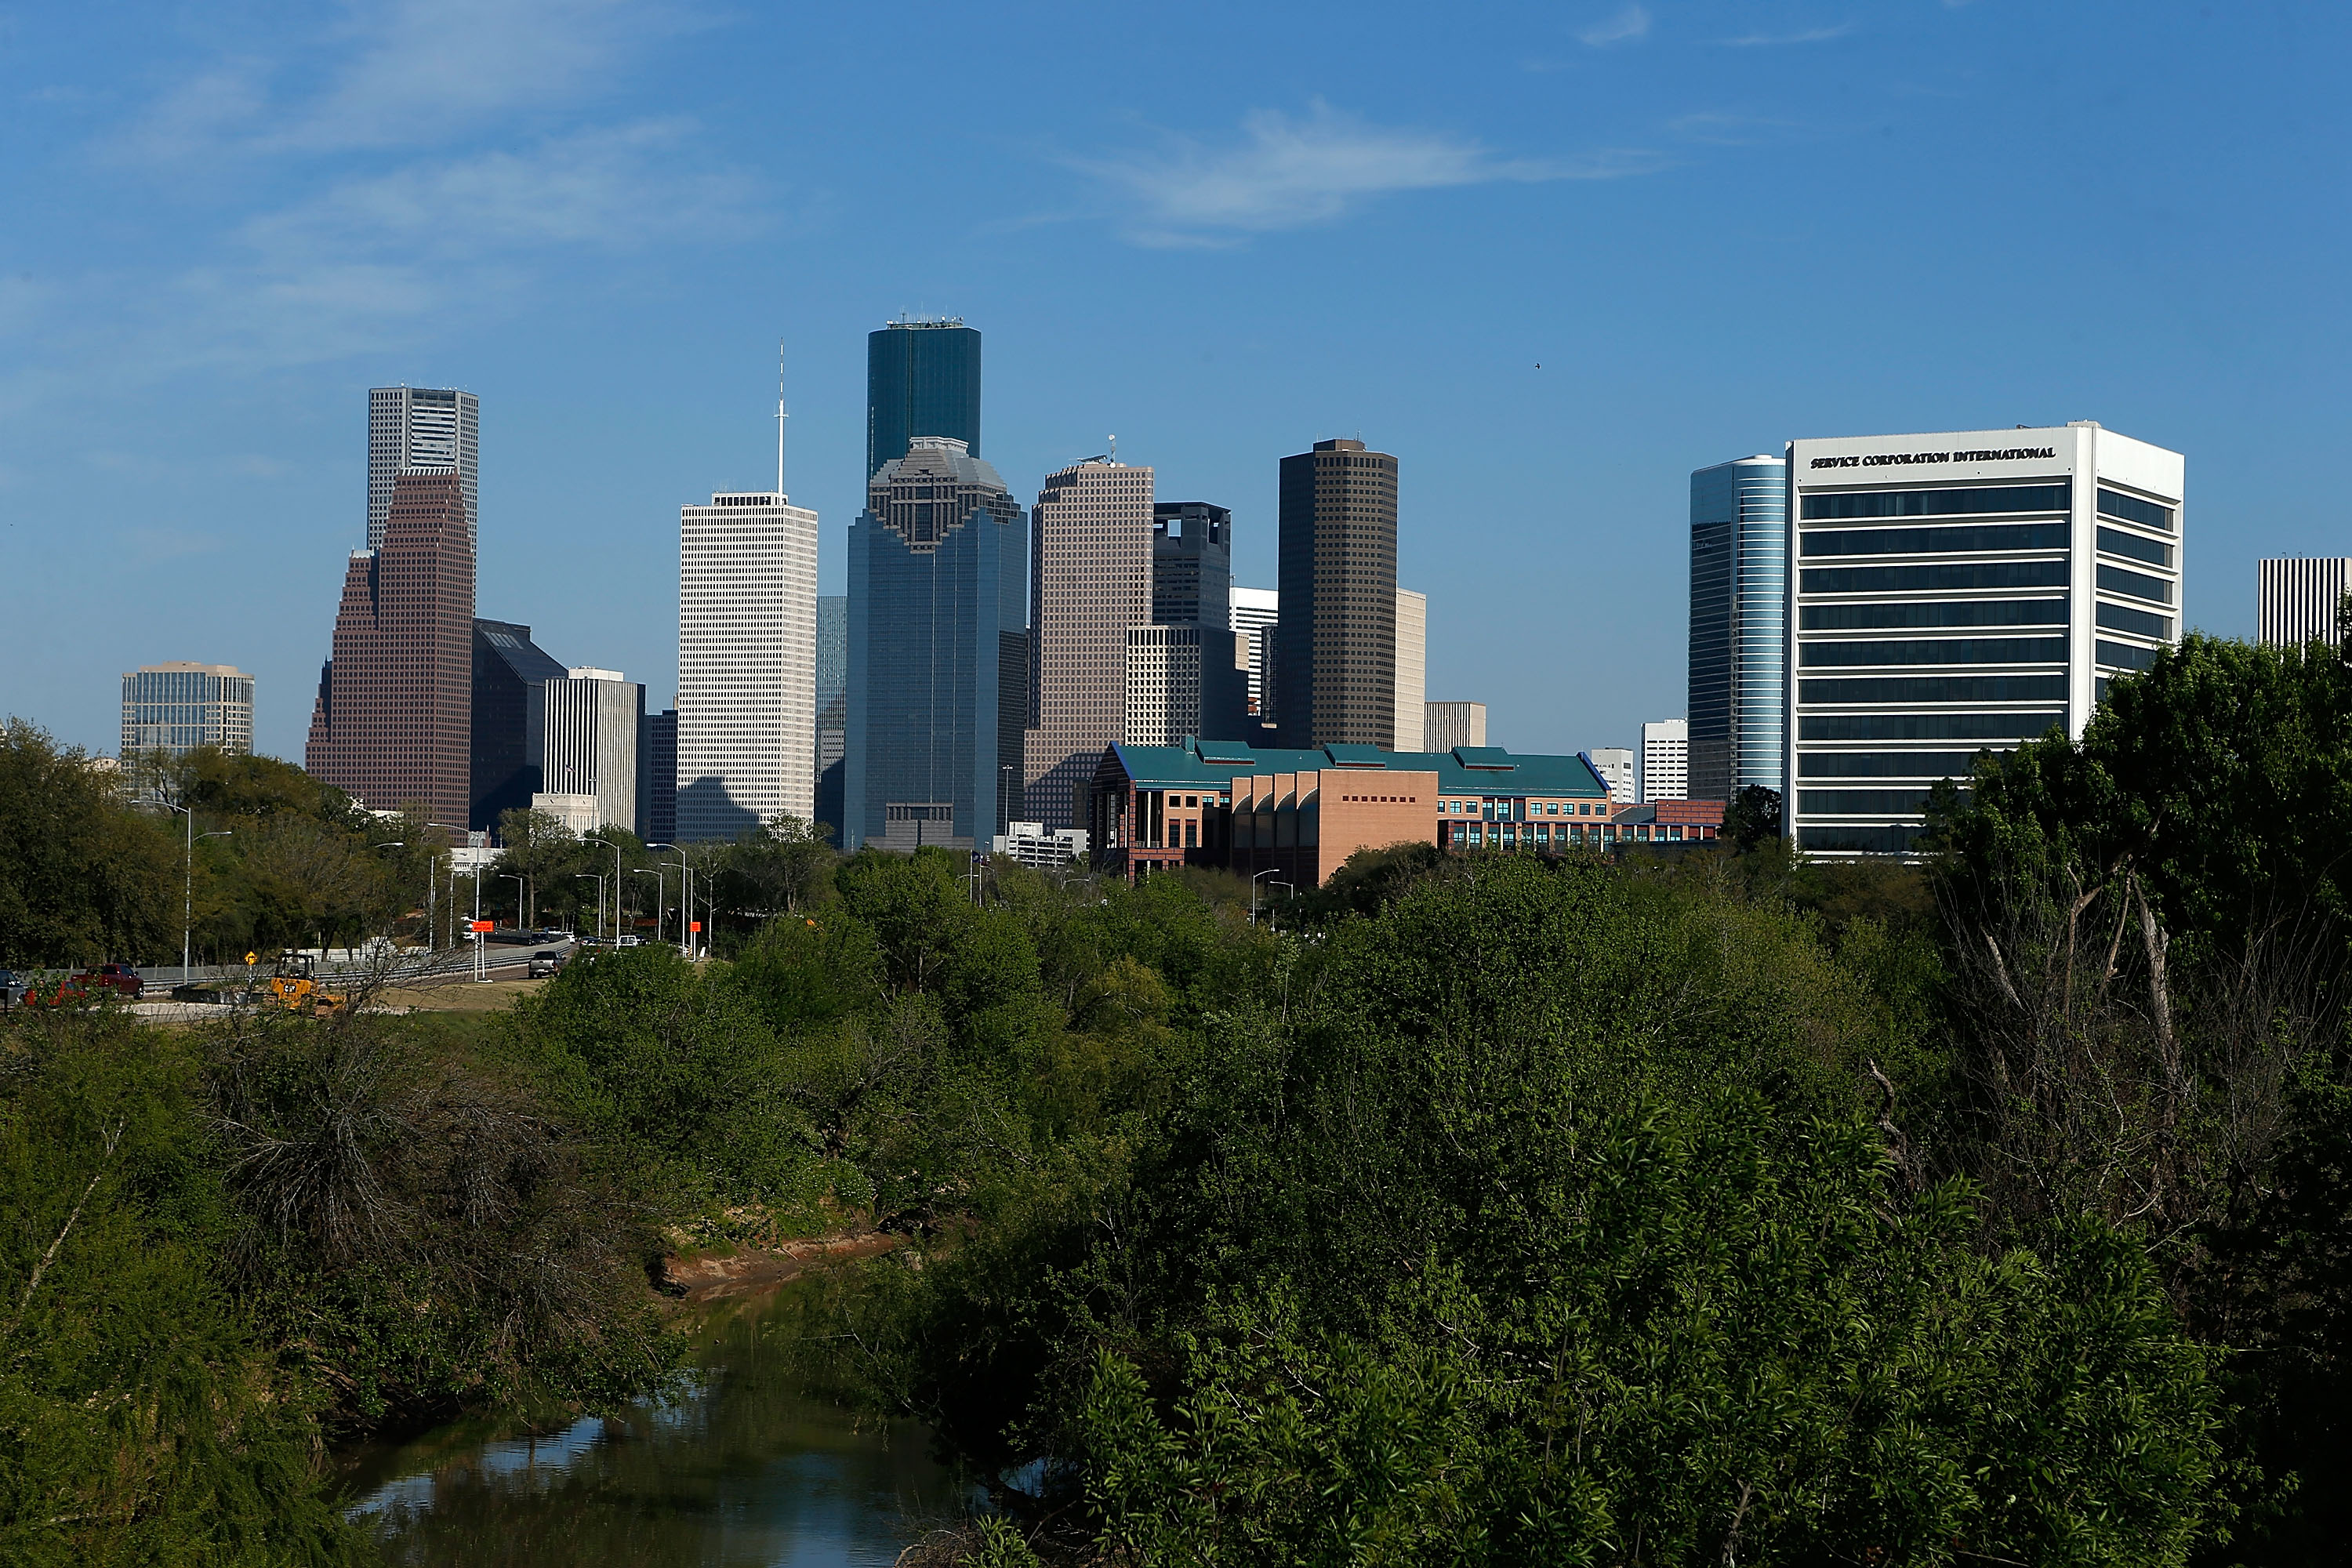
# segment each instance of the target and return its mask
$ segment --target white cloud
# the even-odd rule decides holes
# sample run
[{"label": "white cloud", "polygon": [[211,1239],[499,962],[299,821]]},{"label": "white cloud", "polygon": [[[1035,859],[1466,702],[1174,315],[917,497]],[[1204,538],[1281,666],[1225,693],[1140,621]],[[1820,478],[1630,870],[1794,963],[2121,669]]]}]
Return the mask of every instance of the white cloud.
[{"label": "white cloud", "polygon": [[1577,35],[1581,42],[1593,47],[1603,47],[1641,37],[1648,34],[1651,19],[1647,10],[1641,4],[1629,4],[1612,17],[1583,30]]},{"label": "white cloud", "polygon": [[1614,177],[1655,168],[1659,160],[1645,152],[1615,152],[1572,161],[1499,158],[1471,139],[1447,132],[1380,128],[1318,103],[1303,121],[1269,110],[1253,112],[1243,121],[1244,144],[1215,151],[1182,139],[1160,157],[1072,161],[1073,165],[1114,185],[1141,208],[1141,219],[1129,228],[1129,237],[1148,245],[1230,244],[1242,235],[1298,227],[1335,219],[1367,200],[1393,193],[1495,183]]},{"label": "white cloud", "polygon": [[1851,22],[1830,26],[1818,27],[1785,34],[1752,34],[1716,40],[1720,47],[1776,47],[1828,41],[1846,36],[1855,29]]},{"label": "white cloud", "polygon": [[510,115],[568,107],[593,94],[649,37],[689,25],[672,6],[620,0],[396,0],[352,12],[341,26],[307,37],[277,37],[228,52],[160,96],[151,110],[117,139],[111,151],[136,161],[170,164],[238,153],[331,153],[352,149],[416,147],[446,143]]}]

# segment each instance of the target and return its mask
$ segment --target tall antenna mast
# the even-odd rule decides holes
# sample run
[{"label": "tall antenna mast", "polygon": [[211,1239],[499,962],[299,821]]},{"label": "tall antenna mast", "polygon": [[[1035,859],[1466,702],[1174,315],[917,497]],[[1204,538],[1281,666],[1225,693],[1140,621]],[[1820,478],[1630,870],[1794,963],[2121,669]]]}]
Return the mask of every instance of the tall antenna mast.
[{"label": "tall antenna mast", "polygon": [[779,348],[777,420],[777,473],[776,492],[781,505],[785,494],[785,436],[787,414],[784,388],[784,363],[785,343],[780,338]]}]

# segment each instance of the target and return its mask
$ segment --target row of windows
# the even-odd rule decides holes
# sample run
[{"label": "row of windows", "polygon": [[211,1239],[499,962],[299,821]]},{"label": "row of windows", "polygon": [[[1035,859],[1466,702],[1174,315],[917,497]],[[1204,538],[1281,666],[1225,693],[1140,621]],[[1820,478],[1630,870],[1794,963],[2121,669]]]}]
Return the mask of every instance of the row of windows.
[{"label": "row of windows", "polygon": [[1818,605],[1801,607],[1800,624],[1803,630],[1825,630],[2063,625],[2068,617],[2064,599]]},{"label": "row of windows", "polygon": [[2016,512],[2065,511],[2071,510],[2071,480],[2047,484],[1863,493],[1806,495],[1801,501],[1801,521],[1821,521],[1911,516],[1937,516]]},{"label": "row of windows", "polygon": [[1813,753],[1799,757],[1799,777],[1832,779],[1875,777],[1911,778],[1960,777],[1968,773],[1976,752],[1951,751],[1946,752],[1854,752]]},{"label": "row of windows", "polygon": [[2171,617],[2101,602],[2096,607],[2096,625],[2103,628],[2154,638],[2169,639],[2172,635],[2173,621]]},{"label": "row of windows", "polygon": [[2006,702],[2063,702],[2067,698],[2065,676],[1977,676],[1810,679],[1799,681],[1800,702],[1813,704]]},{"label": "row of windows", "polygon": [[2100,551],[2129,557],[2168,569],[2172,565],[2172,546],[2165,542],[2148,540],[2102,526],[2096,530],[2097,547]]},{"label": "row of windows", "polygon": [[2096,582],[2099,590],[2166,605],[2171,605],[2173,588],[2169,582],[2117,567],[2103,564],[2097,566]]},{"label": "row of windows", "polygon": [[2063,587],[2069,583],[2067,561],[2053,560],[1875,567],[1807,569],[1801,574],[1801,590],[1807,594],[1953,592],[1980,589]]},{"label": "row of windows", "polygon": [[2131,670],[2145,670],[2153,667],[2161,649],[2142,647],[2102,639],[2095,643],[2095,656],[2098,665]]},{"label": "row of windows", "polygon": [[1808,850],[1859,852],[1876,854],[1904,854],[1911,851],[1924,834],[1924,828],[1906,826],[1861,827],[1854,826],[1803,827],[1796,831],[1796,841]]},{"label": "row of windows", "polygon": [[1801,646],[1801,666],[1807,668],[1901,665],[1937,665],[1983,663],[2014,664],[2063,662],[2067,656],[2067,638],[2062,636],[2043,637],[1974,638],[1927,638],[1877,641],[1811,643]]},{"label": "row of windows", "polygon": [[2096,505],[2099,511],[2116,518],[2168,532],[2174,528],[2174,513],[2171,508],[2101,487],[2096,489]]},{"label": "row of windows", "polygon": [[1899,789],[1798,790],[1798,812],[1808,815],[1916,814],[1924,810],[1930,793],[1927,789]]},{"label": "row of windows", "polygon": [[2065,548],[2069,542],[2069,527],[2064,522],[1914,529],[1888,529],[1805,531],[1801,537],[1803,556],[1872,555],[1998,552]]}]

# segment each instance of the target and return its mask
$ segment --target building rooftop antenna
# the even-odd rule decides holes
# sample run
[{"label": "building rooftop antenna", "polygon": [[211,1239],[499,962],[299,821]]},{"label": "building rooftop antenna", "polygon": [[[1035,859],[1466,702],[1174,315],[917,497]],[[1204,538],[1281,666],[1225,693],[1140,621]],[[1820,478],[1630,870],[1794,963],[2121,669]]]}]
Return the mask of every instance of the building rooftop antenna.
[{"label": "building rooftop antenna", "polygon": [[780,505],[785,498],[785,436],[788,415],[785,398],[785,342],[780,338],[779,348],[777,419],[777,471],[776,492]]}]

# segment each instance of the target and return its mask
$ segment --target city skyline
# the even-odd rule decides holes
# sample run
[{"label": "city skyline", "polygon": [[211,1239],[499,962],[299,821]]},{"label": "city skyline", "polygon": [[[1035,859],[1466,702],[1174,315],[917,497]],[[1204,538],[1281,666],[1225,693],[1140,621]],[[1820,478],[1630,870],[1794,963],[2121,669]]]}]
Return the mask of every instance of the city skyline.
[{"label": "city skyline", "polygon": [[[2095,417],[2199,458],[2200,556],[2181,614],[2191,626],[2252,636],[2258,558],[2344,555],[2338,509],[2312,453],[2345,421],[2332,279],[2351,216],[2306,197],[2310,163],[2341,142],[2346,109],[2317,75],[2352,37],[2352,17],[2302,16],[2290,37],[2179,9],[2041,11],[1997,0],[1811,18],[1788,6],[1681,5],[1597,44],[1581,36],[1607,17],[1509,5],[1475,29],[1379,5],[1337,34],[1309,16],[1166,17],[1139,54],[1121,26],[1071,37],[1038,16],[940,16],[931,39],[1005,84],[1005,110],[982,132],[941,100],[869,113],[886,20],[856,12],[666,28],[635,9],[575,15],[502,1],[461,73],[437,69],[413,6],[397,0],[352,18],[228,16],[202,29],[135,5],[120,27],[67,7],[26,16],[0,73],[40,109],[41,132],[7,173],[19,204],[56,220],[11,231],[1,301],[0,538],[22,577],[56,581],[105,559],[113,612],[89,628],[33,595],[0,627],[0,708],[107,750],[119,671],[174,658],[229,663],[256,675],[257,748],[294,757],[356,518],[356,388],[406,384],[478,393],[494,422],[480,497],[482,581],[532,587],[485,602],[565,650],[675,689],[667,520],[680,498],[773,486],[775,341],[790,346],[789,489],[823,514],[824,592],[841,592],[844,528],[862,502],[867,332],[893,315],[960,314],[991,331],[987,456],[1018,493],[1117,434],[1168,495],[1211,497],[1234,512],[1237,581],[1272,585],[1276,456],[1360,431],[1407,462],[1402,579],[1432,596],[1430,692],[1484,694],[1499,738],[1548,751],[1615,739],[1682,703],[1679,533],[1693,468],[1832,430],[1952,430]],[[2119,102],[2048,92],[2019,34],[2141,85]],[[1565,626],[1617,659],[1610,681],[1561,685],[1527,654]],[[1181,117],[1161,124],[1134,106],[1181,88]],[[2001,177],[1916,182],[1920,167],[2000,171]],[[902,172],[950,167],[915,201]],[[124,214],[169,244],[124,244]],[[797,89],[764,89],[789,58]]]}]

